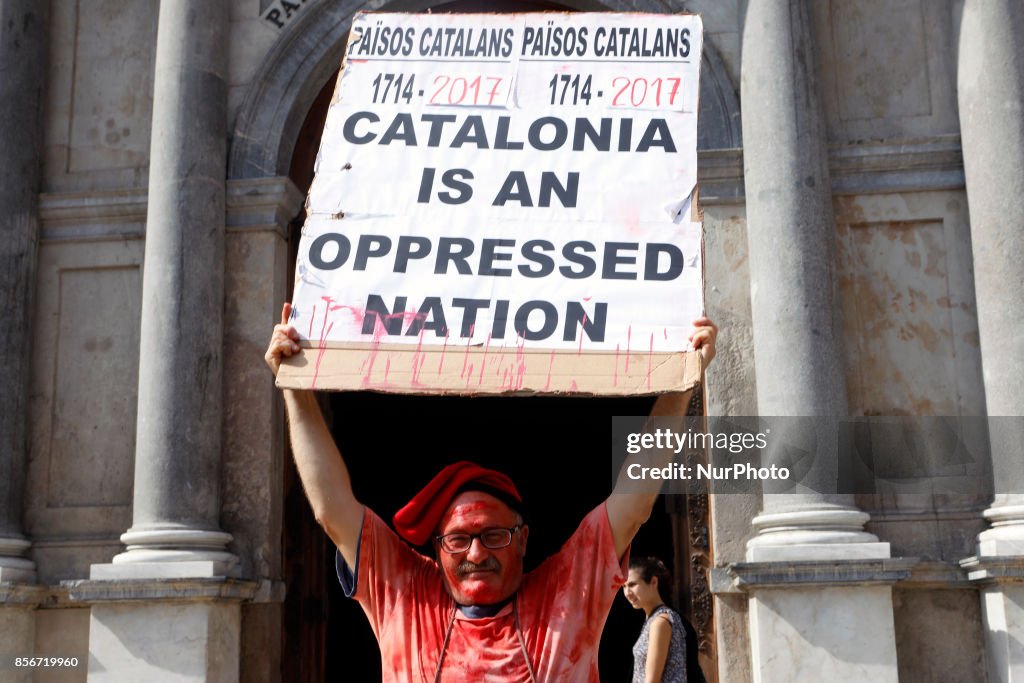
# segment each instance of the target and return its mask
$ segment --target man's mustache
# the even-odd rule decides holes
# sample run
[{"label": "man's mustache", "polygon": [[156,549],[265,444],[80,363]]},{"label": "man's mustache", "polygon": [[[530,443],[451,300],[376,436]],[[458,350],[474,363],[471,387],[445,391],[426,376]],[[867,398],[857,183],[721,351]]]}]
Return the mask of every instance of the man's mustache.
[{"label": "man's mustache", "polygon": [[455,571],[460,577],[475,571],[487,571],[498,572],[500,569],[500,564],[495,558],[491,557],[479,564],[466,560],[460,563]]}]

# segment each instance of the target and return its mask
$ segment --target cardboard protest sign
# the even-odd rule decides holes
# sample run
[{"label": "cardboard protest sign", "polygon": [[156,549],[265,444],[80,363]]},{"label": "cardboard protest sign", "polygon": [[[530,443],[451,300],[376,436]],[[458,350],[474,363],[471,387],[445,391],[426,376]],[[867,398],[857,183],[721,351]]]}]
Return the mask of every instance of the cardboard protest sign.
[{"label": "cardboard protest sign", "polygon": [[634,394],[687,389],[700,379],[700,354],[686,353],[691,323],[703,310],[701,225],[695,204],[698,86],[703,31],[699,17],[638,14],[413,15],[364,13],[356,16],[321,143],[297,260],[292,322],[302,335],[304,351],[283,366],[277,380],[281,387],[434,393],[559,392]]}]

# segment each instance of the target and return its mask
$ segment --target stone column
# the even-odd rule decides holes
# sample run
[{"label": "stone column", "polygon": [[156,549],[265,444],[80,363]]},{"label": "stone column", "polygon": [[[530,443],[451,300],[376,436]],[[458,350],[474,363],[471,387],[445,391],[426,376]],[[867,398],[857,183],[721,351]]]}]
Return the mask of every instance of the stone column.
[{"label": "stone column", "polygon": [[[114,565],[141,565],[124,569],[135,576],[188,576],[223,575],[237,559],[224,549],[232,537],[219,529],[222,413],[222,370],[226,151],[228,11],[224,3],[201,0],[180,0],[160,3],[156,56],[141,324],[137,430],[132,527],[121,537],[128,551],[114,558]],[[124,576],[124,572],[93,568],[93,578]]]},{"label": "stone column", "polygon": [[1024,286],[1024,65],[1024,44],[1019,36],[1024,29],[1024,5],[1018,0],[965,0],[960,32],[958,74],[958,96],[967,194],[969,205],[980,340],[987,411],[989,417],[992,466],[997,492],[993,505],[984,513],[992,526],[978,536],[977,556],[963,562],[972,579],[983,584],[982,603],[986,629],[989,681],[1024,681],[1024,611],[1024,475],[1020,452],[1024,441],[1024,395],[1020,390],[1020,379],[1024,374],[1024,305],[1020,299]]},{"label": "stone column", "polygon": [[1024,436],[1019,429],[1024,411],[1024,394],[1020,389],[1020,378],[1024,376],[1024,232],[1024,44],[1016,31],[1024,30],[1024,6],[1018,0],[967,0],[964,7],[959,47],[958,93],[966,184],[969,206],[980,339],[987,410],[988,416],[1016,416],[1014,420],[996,418],[992,423],[993,474],[1001,493],[986,514],[994,526],[979,537],[982,555],[1024,555],[1024,468],[1020,456]]},{"label": "stone column", "polygon": [[816,673],[834,681],[897,681],[895,634],[890,585],[900,573],[887,565],[890,547],[862,529],[869,516],[855,508],[852,496],[835,494],[834,483],[838,466],[838,439],[834,418],[847,416],[846,385],[841,348],[834,219],[827,159],[827,136],[819,94],[810,0],[760,0],[748,3],[743,34],[741,96],[743,107],[744,171],[751,281],[752,322],[759,415],[794,417],[788,422],[773,421],[770,444],[795,443],[807,449],[813,463],[798,494],[765,493],[762,511],[752,522],[758,534],[747,544],[747,562],[731,566],[739,588],[749,593],[749,619],[754,682],[789,681],[813,661]]},{"label": "stone column", "polygon": [[22,534],[23,493],[27,452],[28,398],[31,351],[31,336],[39,228],[38,196],[40,189],[43,142],[43,109],[44,85],[47,79],[48,4],[29,0],[6,0],[0,4],[0,208],[0,294],[5,323],[0,328],[0,364],[5,376],[5,391],[0,394],[0,582],[35,582],[35,566],[25,555],[31,545]]},{"label": "stone column", "polygon": [[[847,413],[846,384],[841,348],[834,219],[826,147],[827,137],[819,98],[809,1],[803,0],[768,0],[749,4],[743,36],[742,81],[744,160],[755,366],[759,414],[766,416],[846,417]],[[869,516],[857,510],[851,496],[808,491],[798,495],[765,495],[763,512],[753,521],[759,533],[748,546],[748,560],[796,559],[781,546],[803,546],[796,552],[801,560],[843,557],[888,557],[888,548],[862,529]],[[814,425],[809,420],[792,428],[789,438],[811,440],[818,436],[812,483],[823,484],[837,469],[836,439],[826,427],[818,435],[797,433]],[[832,547],[855,543],[857,550]]]},{"label": "stone column", "polygon": [[239,680],[241,600],[251,599],[255,584],[226,579],[238,559],[225,549],[232,537],[219,529],[222,444],[222,385],[227,115],[228,3],[205,0],[164,0],[159,4],[140,343],[138,418],[132,527],[121,537],[128,549],[105,565],[92,565],[89,581],[78,582],[70,592],[72,599],[90,602],[89,679],[97,681],[145,680],[232,681]]}]

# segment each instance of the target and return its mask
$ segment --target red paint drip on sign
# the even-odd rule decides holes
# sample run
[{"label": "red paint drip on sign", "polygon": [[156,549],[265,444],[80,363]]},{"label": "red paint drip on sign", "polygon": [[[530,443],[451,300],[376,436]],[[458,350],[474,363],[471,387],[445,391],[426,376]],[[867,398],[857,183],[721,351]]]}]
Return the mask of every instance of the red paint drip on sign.
[{"label": "red paint drip on sign", "polygon": [[422,350],[423,337],[425,330],[421,328],[418,338],[417,346],[412,358],[412,368],[411,381],[412,385],[417,385],[421,384],[419,377],[419,372],[422,365],[422,361],[424,357]]},{"label": "red paint drip on sign", "polygon": [[[329,335],[334,323],[332,322],[326,330],[326,333],[322,335],[319,344],[318,353],[315,365],[313,378],[311,384],[311,389],[316,389],[316,386],[321,362],[326,350],[326,336]],[[326,313],[325,315],[325,324],[326,322]]]},{"label": "red paint drip on sign", "polygon": [[525,346],[525,337],[522,331],[518,334],[516,358],[517,364],[517,377],[515,389],[521,389],[525,380],[526,365],[524,348]]},{"label": "red paint drip on sign", "polygon": [[628,376],[629,371],[630,357],[631,329],[631,324],[627,329],[627,342],[625,356],[626,354],[625,365],[625,372]]},{"label": "red paint drip on sign", "polygon": [[578,354],[576,355],[580,355],[582,351],[583,338],[584,334],[584,327],[587,321],[587,316],[585,312],[579,325],[580,325],[579,330],[580,337],[579,341]]},{"label": "red paint drip on sign", "polygon": [[450,332],[446,331],[445,337],[441,352],[440,357],[437,373],[439,376],[443,370],[444,359],[447,345],[449,337],[449,333]]},{"label": "red paint drip on sign", "polygon": [[[469,372],[471,372],[471,366],[468,362],[469,355],[472,337],[475,329],[475,325],[470,325],[470,334],[467,340],[462,370],[460,373],[460,377],[465,377],[468,367],[470,368]],[[468,383],[468,377],[467,379],[467,385]]]},{"label": "red paint drip on sign", "polygon": [[552,349],[550,353],[549,362],[549,366],[547,374],[547,380],[544,388],[545,391],[550,389],[552,373],[553,365],[555,357],[555,351]]},{"label": "red paint drip on sign", "polygon": [[372,347],[368,360],[368,364],[367,369],[362,381],[363,386],[368,386],[371,381],[372,373],[376,358],[379,352],[380,338],[386,330],[379,316],[375,316],[375,320]]},{"label": "red paint drip on sign", "polygon": [[613,378],[613,386],[617,386],[618,372],[618,368],[620,352],[620,345],[616,343],[615,362]]},{"label": "red paint drip on sign", "polygon": [[651,390],[652,381],[651,376],[652,372],[653,350],[653,339],[654,335],[653,332],[650,335],[650,340],[648,360],[647,377],[647,388]]},{"label": "red paint drip on sign", "polygon": [[483,357],[481,363],[478,382],[478,386],[482,385],[483,377],[486,365],[487,358],[487,354],[489,349],[489,345],[491,340],[491,334],[489,333],[486,340]]}]

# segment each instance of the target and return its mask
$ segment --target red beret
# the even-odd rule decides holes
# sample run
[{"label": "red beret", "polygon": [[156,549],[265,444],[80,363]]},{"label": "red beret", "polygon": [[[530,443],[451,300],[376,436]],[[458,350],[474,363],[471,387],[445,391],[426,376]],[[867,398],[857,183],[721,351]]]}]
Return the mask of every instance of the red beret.
[{"label": "red beret", "polygon": [[469,461],[461,461],[445,467],[408,503],[393,516],[393,523],[398,534],[415,546],[427,543],[452,501],[460,492],[468,490],[480,490],[493,495],[520,512],[522,499],[511,479],[503,473],[482,467]]}]

